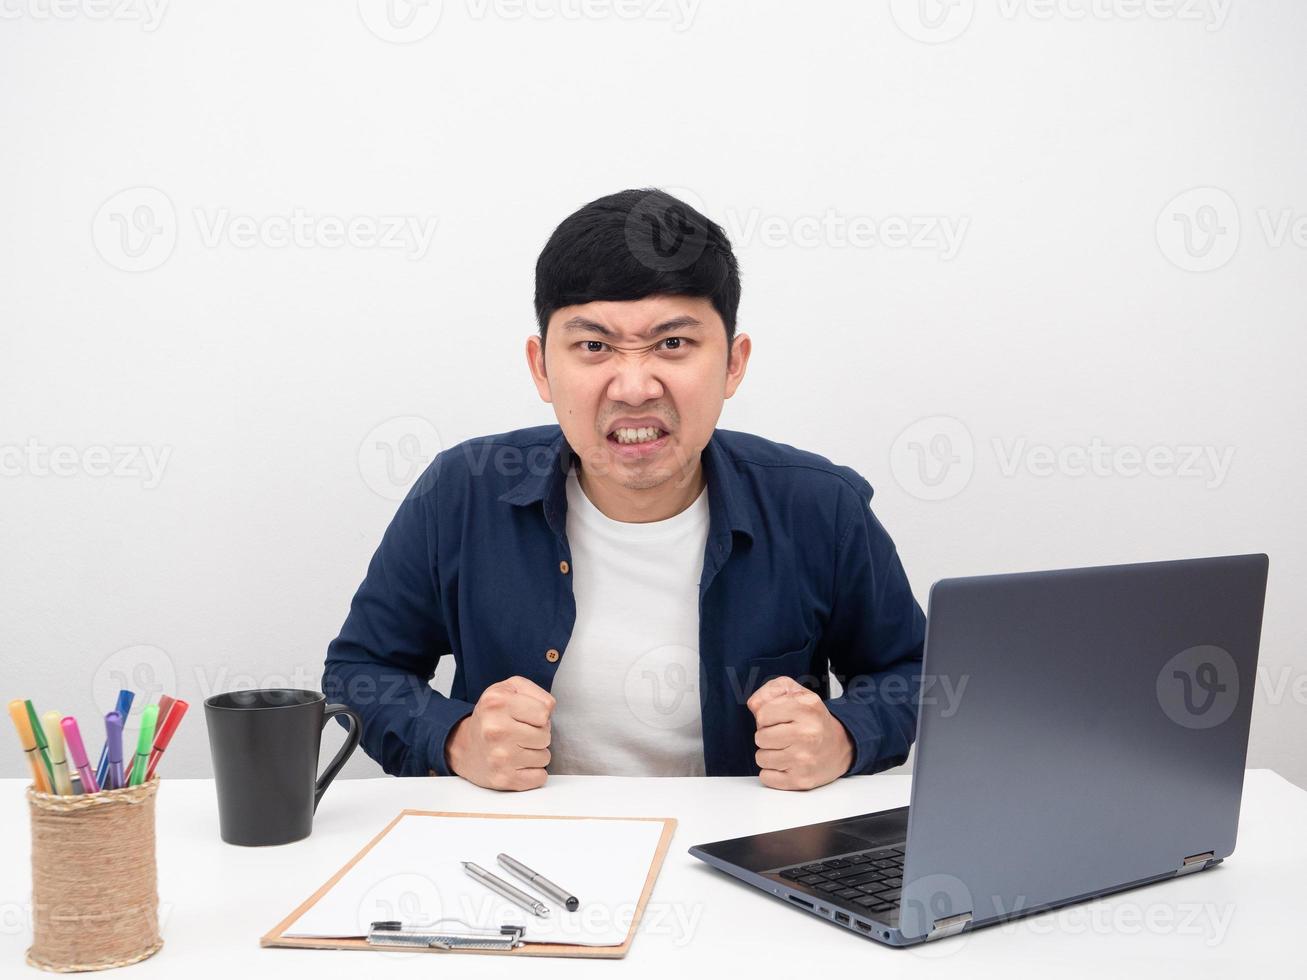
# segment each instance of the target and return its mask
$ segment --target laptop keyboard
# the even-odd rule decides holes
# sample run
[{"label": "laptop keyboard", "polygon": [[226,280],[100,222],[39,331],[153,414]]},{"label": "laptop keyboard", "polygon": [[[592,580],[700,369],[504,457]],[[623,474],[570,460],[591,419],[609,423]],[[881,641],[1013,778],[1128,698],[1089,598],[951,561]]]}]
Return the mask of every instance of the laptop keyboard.
[{"label": "laptop keyboard", "polygon": [[905,848],[899,845],[886,848],[879,848],[812,863],[798,865],[772,872],[782,878],[864,909],[873,914],[890,912],[898,907],[901,890]]}]

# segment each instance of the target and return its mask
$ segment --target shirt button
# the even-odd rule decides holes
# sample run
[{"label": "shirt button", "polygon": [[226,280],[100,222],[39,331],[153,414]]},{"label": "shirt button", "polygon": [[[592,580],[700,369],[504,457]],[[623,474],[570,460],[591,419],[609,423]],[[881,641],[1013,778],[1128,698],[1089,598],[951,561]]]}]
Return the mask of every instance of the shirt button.
[{"label": "shirt button", "polygon": [[553,648],[550,648],[545,655],[548,662],[555,663],[560,659],[560,654],[558,650]]},{"label": "shirt button", "polygon": [[562,574],[566,574],[569,572],[570,566],[566,560],[562,560],[559,564],[559,569]]}]

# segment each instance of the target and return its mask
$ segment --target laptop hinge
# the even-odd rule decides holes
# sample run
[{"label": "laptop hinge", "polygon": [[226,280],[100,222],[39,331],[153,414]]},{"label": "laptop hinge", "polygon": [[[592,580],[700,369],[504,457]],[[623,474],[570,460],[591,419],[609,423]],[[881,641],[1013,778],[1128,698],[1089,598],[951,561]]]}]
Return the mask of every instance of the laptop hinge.
[{"label": "laptop hinge", "polygon": [[935,920],[931,930],[926,937],[926,942],[947,937],[962,931],[972,920],[972,912],[969,911]]},{"label": "laptop hinge", "polygon": [[1177,872],[1177,876],[1199,871],[1205,869],[1214,856],[1214,852],[1209,851],[1190,856],[1184,858],[1181,866]]}]

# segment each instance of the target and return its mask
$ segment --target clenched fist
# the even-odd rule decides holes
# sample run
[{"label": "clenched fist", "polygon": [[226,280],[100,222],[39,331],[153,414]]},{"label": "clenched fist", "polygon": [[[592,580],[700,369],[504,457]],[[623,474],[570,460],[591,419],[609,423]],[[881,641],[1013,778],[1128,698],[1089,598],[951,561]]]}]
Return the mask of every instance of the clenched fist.
[{"label": "clenched fist", "polygon": [[551,715],[556,702],[552,695],[528,679],[514,676],[486,688],[471,713],[455,725],[446,743],[446,756],[451,771],[473,783],[490,789],[519,791],[541,787],[547,778],[546,767],[550,763]]},{"label": "clenched fist", "polygon": [[848,772],[854,760],[853,742],[843,724],[831,714],[821,697],[789,677],[782,676],[773,679],[758,689],[746,702],[756,721],[755,743],[758,747],[755,758],[760,770],[760,782],[771,788],[795,790],[813,788],[832,781]]}]

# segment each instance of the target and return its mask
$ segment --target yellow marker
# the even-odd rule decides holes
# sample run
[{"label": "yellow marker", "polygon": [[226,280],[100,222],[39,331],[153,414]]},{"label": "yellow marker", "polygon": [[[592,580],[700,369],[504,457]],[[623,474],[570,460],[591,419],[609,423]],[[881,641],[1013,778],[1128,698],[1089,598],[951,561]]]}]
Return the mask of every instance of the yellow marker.
[{"label": "yellow marker", "polygon": [[42,716],[42,726],[47,738],[56,792],[60,795],[73,795],[71,780],[66,760],[65,746],[60,714],[56,711],[49,711]]},{"label": "yellow marker", "polygon": [[46,776],[44,765],[36,754],[36,741],[28,715],[25,700],[16,699],[9,702],[9,711],[32,770],[33,784],[38,792],[49,793],[51,788]]}]

